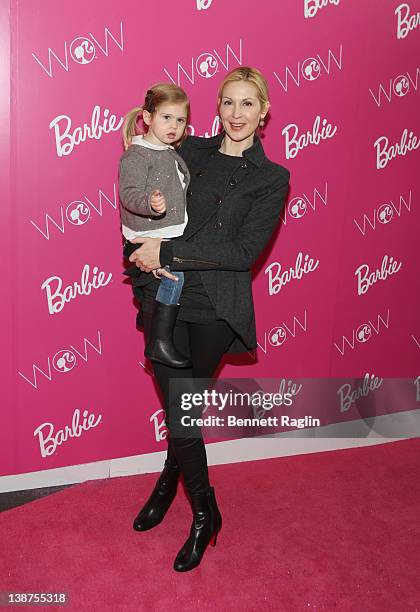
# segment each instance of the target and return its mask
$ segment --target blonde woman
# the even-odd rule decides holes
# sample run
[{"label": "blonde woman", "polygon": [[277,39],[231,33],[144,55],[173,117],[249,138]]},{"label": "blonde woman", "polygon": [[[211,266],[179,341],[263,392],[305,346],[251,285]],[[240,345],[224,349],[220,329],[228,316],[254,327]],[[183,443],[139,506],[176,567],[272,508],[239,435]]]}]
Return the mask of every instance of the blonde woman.
[{"label": "blonde woman", "polygon": [[266,79],[256,68],[240,67],[230,72],[220,85],[217,101],[223,132],[211,138],[186,137],[179,151],[189,168],[191,180],[187,194],[188,223],[182,236],[166,242],[156,238],[138,238],[125,246],[125,255],[136,265],[137,273],[133,280],[134,293],[142,303],[146,338],[150,333],[149,305],[153,302],[160,281],[150,272],[167,274],[165,266],[169,265],[172,272],[184,271],[185,279],[174,334],[175,346],[191,359],[192,367],[182,370],[155,363],[154,372],[165,402],[166,422],[169,430],[168,455],[164,468],[151,495],[136,519],[134,527],[140,531],[152,528],[162,521],[176,494],[178,480],[181,473],[192,507],[193,519],[188,537],[174,560],[175,571],[188,571],[199,565],[209,543],[215,544],[222,525],[222,517],[216,501],[214,487],[210,486],[205,446],[200,431],[195,431],[195,437],[175,437],[170,435],[179,423],[179,401],[169,393],[169,380],[176,378],[211,378],[225,353],[249,351],[257,347],[251,280],[251,268],[267,244],[279,220],[288,190],[290,171],[266,158],[258,133],[270,106]]}]

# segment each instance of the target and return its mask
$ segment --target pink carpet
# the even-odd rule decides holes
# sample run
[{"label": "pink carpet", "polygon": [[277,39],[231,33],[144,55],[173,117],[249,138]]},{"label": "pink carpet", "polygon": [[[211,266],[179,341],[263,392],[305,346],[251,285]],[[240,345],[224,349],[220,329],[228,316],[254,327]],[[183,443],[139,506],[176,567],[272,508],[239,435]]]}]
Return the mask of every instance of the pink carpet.
[{"label": "pink carpet", "polygon": [[108,611],[153,611],[216,610],[247,611],[262,610],[291,612],[309,610],[405,612],[420,610],[419,439],[368,447],[211,467],[210,473],[224,521],[215,549],[209,546],[200,567],[182,575],[172,570],[173,559],[190,531],[190,509],[181,483],[176,499],[163,523],[149,532],[137,533],[131,528],[132,520],[154,484],[157,475],[144,475],[88,482],[0,514],[1,559],[0,590],[67,591],[72,599],[66,610]]}]

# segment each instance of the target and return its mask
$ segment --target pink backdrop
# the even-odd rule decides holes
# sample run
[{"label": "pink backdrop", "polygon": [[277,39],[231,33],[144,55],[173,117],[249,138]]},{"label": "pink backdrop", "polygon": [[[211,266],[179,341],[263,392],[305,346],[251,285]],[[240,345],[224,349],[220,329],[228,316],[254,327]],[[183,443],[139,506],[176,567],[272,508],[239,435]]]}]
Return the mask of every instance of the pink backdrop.
[{"label": "pink backdrop", "polygon": [[[4,171],[11,157],[10,183],[5,181],[1,223],[3,244],[2,359],[4,405],[1,418],[2,476],[163,450],[165,445],[161,411],[151,376],[144,370],[143,335],[135,329],[135,312],[130,286],[123,282],[116,165],[122,150],[119,127],[123,113],[141,103],[144,92],[152,82],[171,79],[187,89],[192,105],[192,133],[211,136],[217,126],[216,91],[226,72],[240,64],[256,65],[265,73],[270,85],[272,108],[263,143],[268,156],[291,170],[291,189],[282,227],[258,268],[254,284],[259,349],[257,362],[239,366],[234,358],[223,368],[223,377],[364,376],[366,372],[381,376],[417,376],[420,351],[418,248],[419,206],[419,81],[418,52],[420,2],[296,0],[230,3],[220,0],[159,0],[143,13],[139,1],[11,1],[10,76],[6,53],[2,53],[2,90],[11,85],[11,109],[3,98],[1,153]],[[78,416],[92,427],[56,446],[51,439]],[[389,271],[372,286],[358,288],[358,274],[373,273],[383,265]],[[301,260],[302,278],[287,281],[286,272]],[[85,279],[85,294],[71,299],[71,285]],[[83,134],[84,123],[90,125],[90,134]],[[308,130],[313,141],[304,146]],[[9,109],[11,133],[7,133]]]}]

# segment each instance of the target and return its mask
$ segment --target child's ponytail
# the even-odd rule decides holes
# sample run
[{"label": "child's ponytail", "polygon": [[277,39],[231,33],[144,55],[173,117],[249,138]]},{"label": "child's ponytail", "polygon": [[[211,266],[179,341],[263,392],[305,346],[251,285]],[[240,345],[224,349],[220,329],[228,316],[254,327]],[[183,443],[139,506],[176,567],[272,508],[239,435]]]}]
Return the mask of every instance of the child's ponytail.
[{"label": "child's ponytail", "polygon": [[130,146],[132,142],[132,138],[137,134],[137,123],[139,115],[143,110],[143,106],[134,108],[126,114],[123,125],[122,131],[124,146],[125,151]]}]

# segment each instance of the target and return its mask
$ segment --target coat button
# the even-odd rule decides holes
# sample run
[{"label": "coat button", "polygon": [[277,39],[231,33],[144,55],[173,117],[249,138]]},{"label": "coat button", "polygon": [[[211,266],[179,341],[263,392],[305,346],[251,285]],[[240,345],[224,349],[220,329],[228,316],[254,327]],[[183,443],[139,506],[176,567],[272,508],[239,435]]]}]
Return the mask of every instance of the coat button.
[{"label": "coat button", "polygon": [[217,230],[222,228],[222,223],[221,221],[217,221],[214,225],[214,229]]},{"label": "coat button", "polygon": [[188,189],[187,191],[187,195],[189,198],[192,194],[193,193],[191,189]]},{"label": "coat button", "polygon": [[242,161],[241,168],[246,169],[248,166],[246,161],[244,161],[243,163]]},{"label": "coat button", "polygon": [[223,201],[221,197],[217,196],[216,199],[216,204],[218,205],[222,205]]},{"label": "coat button", "polygon": [[236,177],[232,177],[229,182],[229,185],[234,186],[237,184],[238,180]]},{"label": "coat button", "polygon": [[204,170],[200,169],[202,170],[199,170],[196,174],[197,177],[199,177],[203,176],[204,172]]},{"label": "coat button", "polygon": [[213,151],[209,153],[209,157],[212,158],[216,157],[215,156],[215,152]]}]

